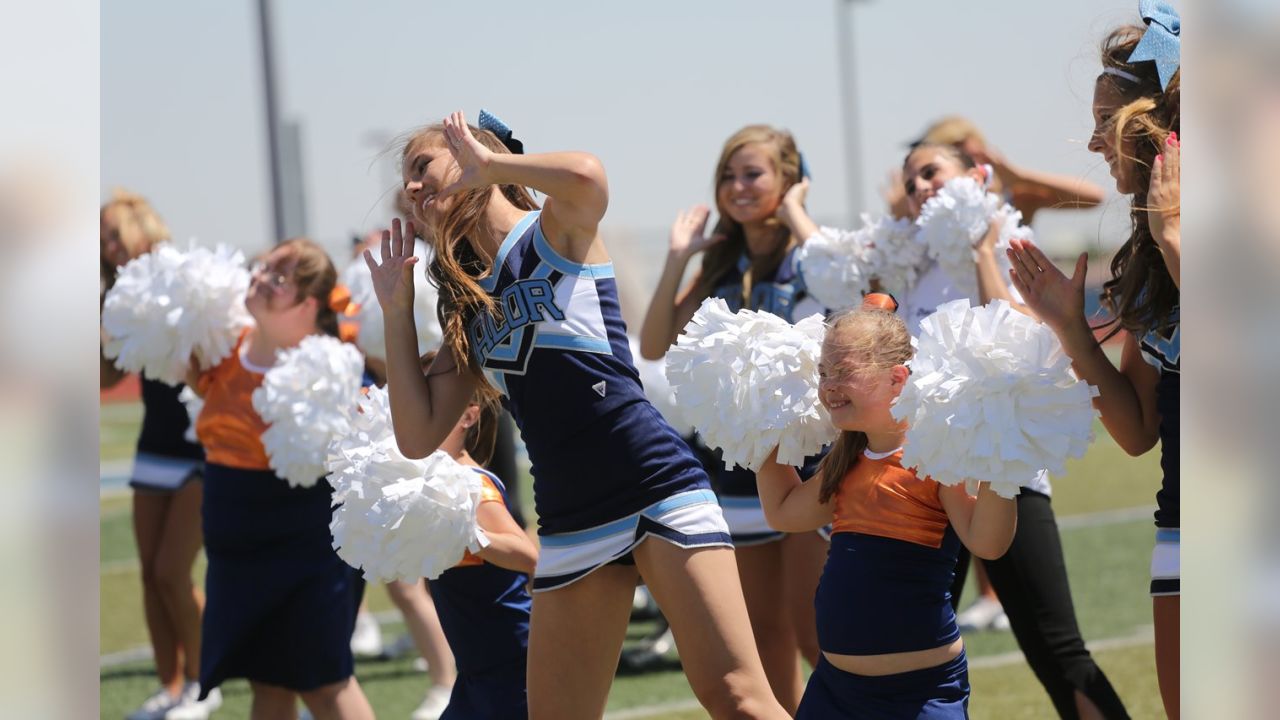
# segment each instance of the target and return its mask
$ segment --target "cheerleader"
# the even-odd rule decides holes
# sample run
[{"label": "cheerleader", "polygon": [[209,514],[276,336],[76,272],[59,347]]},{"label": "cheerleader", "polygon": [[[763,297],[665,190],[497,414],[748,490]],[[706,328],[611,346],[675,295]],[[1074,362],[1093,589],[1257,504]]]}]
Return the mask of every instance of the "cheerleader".
[{"label": "cheerleader", "polygon": [[[131,720],[158,720],[177,705],[188,705],[207,713],[221,706],[221,693],[215,690],[205,701],[198,701],[200,664],[200,625],[204,597],[191,578],[192,566],[201,547],[202,448],[187,438],[191,420],[179,397],[183,386],[171,386],[142,376],[141,393],[144,413],[130,483],[133,493],[132,522],[141,567],[144,614],[161,687],[127,718]],[[163,220],[143,197],[119,190],[100,212],[101,269],[102,297],[113,285],[119,268],[170,237]],[[100,382],[103,389],[116,385],[125,375],[102,356]]]},{"label": "cheerleader", "polygon": [[[792,322],[826,310],[808,294],[796,260],[802,236],[792,231],[790,218],[804,215],[803,202],[810,182],[802,176],[801,157],[790,133],[763,125],[744,126],[724,143],[713,180],[718,221],[710,235],[704,233],[710,210],[702,205],[680,214],[672,227],[666,263],[642,325],[640,352],[645,359],[660,360],[707,296],[723,298],[731,310],[746,309],[770,312]],[[739,466],[729,469],[717,461],[712,480],[733,538],[739,572],[756,642],[773,692],[786,710],[795,712],[803,686],[799,658],[801,652],[811,665],[816,664],[818,649],[812,600],[828,545],[820,533],[786,534],[768,527],[761,507],[754,473]],[[677,291],[689,261],[702,253],[701,268],[685,288]],[[816,457],[800,474],[808,478],[816,468]]]},{"label": "cheerleader", "polygon": [[1179,16],[1165,3],[1142,2],[1139,9],[1147,26],[1125,26],[1112,31],[1101,45],[1102,70],[1095,83],[1093,105],[1095,129],[1087,147],[1105,158],[1118,192],[1131,196],[1131,232],[1110,263],[1112,277],[1104,284],[1100,300],[1112,317],[1106,338],[1126,330],[1119,368],[1106,357],[1083,310],[1087,256],[1082,253],[1070,278],[1057,269],[1033,243],[1015,241],[1008,255],[1014,262],[1011,277],[1030,307],[1057,333],[1079,376],[1101,391],[1095,402],[1107,431],[1131,456],[1145,453],[1160,441],[1163,482],[1156,498],[1156,542],[1151,566],[1157,676],[1166,713],[1172,718],[1179,717],[1180,518],[1179,514],[1180,250],[1180,140]]},{"label": "cheerleader", "polygon": [[960,544],[981,558],[1000,558],[1012,541],[1016,524],[1016,504],[996,494],[983,482],[975,499],[960,486],[943,486],[900,465],[907,424],[896,420],[889,409],[907,382],[913,347],[904,323],[892,313],[895,303],[886,295],[870,294],[861,309],[834,317],[823,342],[819,396],[840,434],[811,480],[803,481],[794,468],[775,463],[776,451],[757,474],[762,504],[770,526],[790,532],[805,532],[832,523],[831,547],[816,595],[817,629],[822,653],[806,688],[796,717],[821,719],[867,717],[966,718],[969,693],[966,655],[948,596]]},{"label": "cheerleader", "polygon": [[[439,312],[446,345],[425,377],[419,368],[412,312],[414,257],[398,220],[384,237],[381,265],[366,253],[386,323],[389,389],[397,442],[407,457],[422,457],[440,447],[478,390],[501,395],[521,430],[531,459],[541,549],[533,583],[534,597],[529,641],[528,692],[531,719],[601,717],[625,633],[638,574],[643,578],[669,619],[693,690],[713,717],[787,717],[771,694],[751,636],[727,527],[706,476],[694,455],[645,398],[630,356],[611,263],[596,230],[608,203],[607,180],[597,158],[572,152],[526,155],[508,128],[482,112],[480,128],[473,128],[457,113],[412,135],[404,149],[402,170],[413,213],[435,250],[429,271],[440,292]],[[548,197],[539,211],[527,187]]]},{"label": "cheerleader", "polygon": [[350,639],[364,584],[355,572],[330,547],[331,490],[325,481],[309,487],[292,487],[272,471],[260,436],[267,427],[252,405],[251,396],[275,362],[277,351],[296,346],[310,334],[338,335],[338,318],[329,300],[338,276],[323,248],[300,237],[280,244],[255,265],[245,305],[254,322],[241,336],[232,354],[192,383],[205,400],[196,431],[207,452],[203,519],[208,562],[201,676],[202,692],[209,692],[230,677],[248,678],[252,691],[251,718],[294,718],[299,695],[314,718],[372,719],[373,713],[354,675]]}]

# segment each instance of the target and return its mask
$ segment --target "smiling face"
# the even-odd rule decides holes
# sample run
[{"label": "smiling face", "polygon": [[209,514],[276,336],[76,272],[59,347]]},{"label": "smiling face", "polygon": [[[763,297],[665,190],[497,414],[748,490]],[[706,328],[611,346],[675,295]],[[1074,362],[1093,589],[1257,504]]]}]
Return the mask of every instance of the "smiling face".
[{"label": "smiling face", "polygon": [[1134,178],[1133,159],[1135,155],[1135,143],[1132,137],[1126,137],[1121,144],[1117,146],[1114,119],[1115,112],[1127,103],[1111,76],[1105,75],[1099,77],[1095,85],[1093,105],[1094,129],[1088,144],[1088,150],[1101,154],[1108,165],[1111,175],[1115,182],[1117,191],[1123,194],[1133,194],[1137,189]]},{"label": "smiling face", "polygon": [[893,418],[890,408],[904,386],[908,373],[904,365],[880,366],[858,357],[858,353],[849,349],[848,328],[835,327],[824,340],[819,370],[819,399],[828,412],[835,427],[842,430],[875,433],[892,431],[901,424]]},{"label": "smiling face", "polygon": [[921,209],[927,200],[931,198],[950,180],[967,174],[979,182],[984,182],[983,172],[977,168],[967,168],[955,150],[950,147],[925,145],[914,150],[908,155],[903,168],[903,181],[909,210],[912,218],[918,217]]},{"label": "smiling face", "polygon": [[772,218],[781,203],[784,191],[783,179],[778,170],[777,150],[766,143],[750,143],[742,146],[732,153],[722,168],[717,182],[716,197],[719,213],[743,225],[760,223]]},{"label": "smiling face", "polygon": [[432,232],[457,201],[457,195],[444,198],[437,198],[440,191],[447,187],[459,177],[460,171],[456,162],[446,146],[443,132],[428,131],[415,138],[406,146],[402,167],[404,194],[412,213],[412,218],[418,226]]}]

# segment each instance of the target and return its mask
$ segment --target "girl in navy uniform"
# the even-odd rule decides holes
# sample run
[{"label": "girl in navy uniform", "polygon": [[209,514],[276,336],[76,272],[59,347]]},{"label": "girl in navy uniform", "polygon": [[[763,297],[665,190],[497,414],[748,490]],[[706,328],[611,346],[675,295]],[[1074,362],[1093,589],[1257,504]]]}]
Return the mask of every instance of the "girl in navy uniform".
[{"label": "girl in navy uniform", "polygon": [[[808,294],[796,260],[802,236],[792,231],[791,219],[803,215],[803,203],[809,184],[803,175],[800,155],[791,134],[765,125],[746,126],[725,141],[714,177],[718,223],[710,235],[703,235],[710,211],[702,205],[680,214],[673,226],[667,261],[643,323],[640,346],[643,358],[654,360],[662,358],[705,298],[722,297],[731,310],[746,309],[769,312],[793,322],[826,310]],[[735,543],[738,567],[754,635],[774,693],[785,708],[794,713],[803,687],[799,655],[816,664],[818,650],[812,598],[827,550],[827,542],[819,533],[786,534],[768,527],[761,508],[754,473],[739,466],[727,470],[718,460],[711,478]],[[693,255],[703,253],[701,269],[681,292],[677,288]],[[816,459],[801,471],[806,478],[816,469]]]},{"label": "girl in navy uniform", "polygon": [[[537,548],[509,511],[506,488],[499,476],[480,467],[492,457],[499,425],[496,407],[477,396],[439,447],[460,463],[469,466],[482,477],[484,487],[476,518],[490,543],[476,555],[467,552],[460,563],[429,582],[442,627],[455,656],[458,674],[442,720],[502,720],[527,717],[526,666],[531,600],[527,585],[537,563]],[[425,367],[434,359],[434,351],[424,356]]]},{"label": "girl in navy uniform", "polygon": [[[204,598],[192,580],[192,567],[202,544],[200,516],[203,449],[188,438],[190,419],[178,396],[183,386],[170,386],[144,376],[140,378],[144,414],[130,481],[133,493],[132,522],[142,570],[144,613],[161,687],[129,716],[129,720],[158,720],[178,704],[196,704],[199,687],[201,614]],[[169,240],[169,231],[160,217],[143,197],[119,190],[100,211],[100,232],[103,294],[113,285],[120,266],[149,251],[156,243]],[[103,389],[117,385],[126,375],[103,356],[99,383]],[[221,701],[219,692],[201,704],[208,709],[216,709]]]},{"label": "girl in navy uniform", "polygon": [[1102,301],[1113,317],[1108,337],[1126,329],[1119,368],[1105,355],[1084,313],[1084,290],[1087,256],[1082,253],[1071,278],[1060,272],[1033,243],[1015,242],[1009,254],[1014,261],[1011,277],[1031,308],[1056,332],[1080,377],[1101,391],[1095,402],[1105,427],[1119,445],[1132,455],[1144,454],[1160,441],[1163,482],[1157,497],[1156,542],[1151,569],[1157,676],[1166,713],[1172,718],[1179,717],[1179,529],[1180,231],[1178,131],[1180,127],[1179,17],[1167,4],[1143,2],[1140,7],[1148,27],[1128,26],[1113,31],[1102,44],[1102,71],[1095,83],[1093,106],[1095,129],[1087,147],[1106,159],[1119,192],[1131,196],[1132,231],[1111,262],[1112,278],[1103,285]]},{"label": "girl in navy uniform", "polygon": [[[726,524],[698,460],[645,398],[630,355],[610,260],[596,230],[609,200],[604,170],[595,156],[572,152],[525,155],[507,128],[482,112],[480,128],[470,128],[457,113],[413,135],[404,148],[403,171],[409,200],[436,253],[429,270],[440,291],[440,319],[447,341],[425,378],[419,367],[412,313],[414,257],[398,220],[384,237],[381,265],[367,253],[386,326],[389,390],[398,443],[406,455],[419,458],[441,446],[478,389],[501,395],[524,437],[531,462],[541,544],[529,641],[528,685],[530,718],[594,718],[602,715],[628,621],[638,571],[670,620],[694,692],[714,717],[787,717],[770,692],[750,633]],[[540,211],[526,187],[548,196]]]},{"label": "girl in navy uniform", "polygon": [[893,417],[890,407],[906,384],[913,347],[904,323],[892,313],[897,304],[885,294],[870,294],[861,309],[834,318],[824,339],[820,369],[820,400],[841,432],[813,479],[804,482],[794,468],[777,464],[772,455],[758,474],[761,500],[771,527],[801,533],[832,523],[831,548],[816,595],[817,627],[822,652],[799,707],[796,718],[967,718],[968,691],[966,654],[948,595],[961,542],[981,558],[1002,556],[1012,540],[1016,523],[1016,504],[995,494],[984,482],[974,498],[961,486],[944,487],[899,463],[907,426]]},{"label": "girl in navy uniform", "polygon": [[350,640],[363,586],[358,574],[337,556],[330,543],[331,488],[323,479],[310,488],[292,487],[272,471],[260,437],[266,426],[253,407],[251,396],[275,361],[277,351],[292,347],[311,334],[338,335],[338,319],[329,301],[338,276],[330,259],[317,244],[299,237],[275,247],[255,269],[245,304],[254,322],[242,335],[231,355],[193,382],[205,401],[196,429],[207,453],[203,520],[208,561],[201,677],[202,692],[208,692],[230,677],[247,677],[253,692],[251,718],[295,718],[298,695],[315,718],[372,719],[372,711],[354,675]]}]

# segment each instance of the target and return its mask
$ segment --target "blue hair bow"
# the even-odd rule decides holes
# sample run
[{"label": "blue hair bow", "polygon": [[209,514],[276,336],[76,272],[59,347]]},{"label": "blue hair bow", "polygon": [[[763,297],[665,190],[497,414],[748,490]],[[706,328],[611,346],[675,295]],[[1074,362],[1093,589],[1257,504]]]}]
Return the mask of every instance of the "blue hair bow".
[{"label": "blue hair bow", "polygon": [[811,178],[811,177],[808,165],[803,154],[798,152],[799,168],[799,172],[801,180]]},{"label": "blue hair bow", "polygon": [[1162,90],[1166,89],[1180,63],[1180,17],[1170,4],[1156,0],[1140,0],[1139,11],[1148,27],[1139,43],[1126,61],[1130,64],[1141,61],[1155,61]]},{"label": "blue hair bow", "polygon": [[512,130],[501,120],[486,110],[481,109],[477,123],[479,128],[492,132],[503,144],[510,151],[514,154],[523,154],[523,146],[522,142],[514,138]]}]

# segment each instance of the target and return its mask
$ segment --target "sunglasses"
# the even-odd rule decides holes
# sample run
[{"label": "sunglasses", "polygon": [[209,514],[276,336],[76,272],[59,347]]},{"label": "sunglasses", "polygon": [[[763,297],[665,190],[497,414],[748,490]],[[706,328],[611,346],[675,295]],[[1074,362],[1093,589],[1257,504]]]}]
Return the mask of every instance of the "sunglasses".
[{"label": "sunglasses", "polygon": [[264,278],[267,283],[275,290],[281,290],[288,284],[290,280],[288,276],[275,270],[265,263],[261,261],[256,261],[250,267],[251,276]]}]

